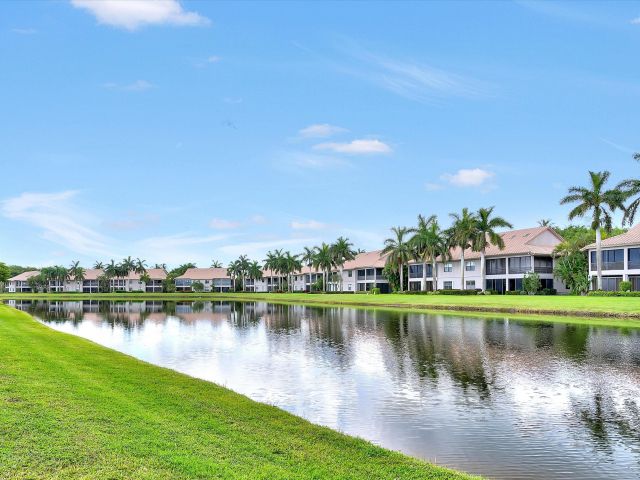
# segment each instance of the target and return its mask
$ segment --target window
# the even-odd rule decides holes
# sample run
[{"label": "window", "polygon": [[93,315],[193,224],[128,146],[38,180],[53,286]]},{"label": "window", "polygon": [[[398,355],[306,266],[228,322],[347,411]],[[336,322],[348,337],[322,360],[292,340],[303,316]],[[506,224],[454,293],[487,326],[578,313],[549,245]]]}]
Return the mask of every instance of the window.
[{"label": "window", "polygon": [[[451,263],[445,263],[444,266],[444,272],[452,272],[453,268],[453,264]],[[447,282],[450,283],[452,282]],[[446,281],[445,283],[447,283]]]},{"label": "window", "polygon": [[[601,265],[603,270],[622,270],[624,267],[624,249],[617,249],[615,250],[606,250],[602,251],[602,261]],[[596,260],[596,252],[592,250],[591,255],[591,270],[594,271],[597,269]]]},{"label": "window", "polygon": [[522,257],[517,257],[509,258],[509,273],[528,273],[531,269],[531,257],[524,256]]},{"label": "window", "polygon": [[506,284],[506,280],[504,279],[487,279],[486,282],[486,289],[488,290],[492,290],[496,291],[501,294],[505,291]]},{"label": "window", "polygon": [[473,261],[467,261],[465,264],[465,271],[475,271],[475,262]]},{"label": "window", "polygon": [[452,290],[452,281],[445,281],[443,284],[444,291],[445,290]]},{"label": "window", "polygon": [[413,265],[409,265],[409,278],[421,278],[423,273],[423,265],[421,264],[415,264]]},{"label": "window", "polygon": [[352,272],[353,274],[352,270],[349,270],[348,273],[348,277],[351,278],[352,276]]},{"label": "window", "polygon": [[502,258],[498,259],[491,259],[487,260],[486,269],[487,275],[497,275],[506,273],[506,259]]},{"label": "window", "polygon": [[410,281],[409,284],[409,290],[412,291],[420,291],[421,289],[421,282],[417,281]]},{"label": "window", "polygon": [[[619,277],[603,277],[602,280],[602,289],[606,291],[618,291],[619,289],[619,284],[622,279],[622,278],[618,276]],[[597,277],[595,281],[596,283],[596,287],[597,285]]]},{"label": "window", "polygon": [[628,268],[631,269],[640,269],[640,248],[629,248],[628,253]]},{"label": "window", "polygon": [[475,290],[475,280],[466,280],[465,284],[466,282],[465,288],[468,290]]},{"label": "window", "polygon": [[534,271],[540,273],[553,273],[553,260],[550,258],[546,258],[534,257]]}]

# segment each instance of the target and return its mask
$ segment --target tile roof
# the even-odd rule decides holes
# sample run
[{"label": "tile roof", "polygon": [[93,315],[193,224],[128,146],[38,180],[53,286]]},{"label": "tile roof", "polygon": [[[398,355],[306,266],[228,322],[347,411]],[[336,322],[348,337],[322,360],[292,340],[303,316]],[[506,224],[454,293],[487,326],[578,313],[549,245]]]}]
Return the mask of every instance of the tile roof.
[{"label": "tile roof", "polygon": [[[505,244],[505,248],[501,250],[496,246],[492,245],[486,249],[486,257],[508,256],[519,255],[551,255],[556,245],[563,241],[562,237],[550,227],[535,227],[533,228],[507,231],[500,234]],[[480,252],[476,252],[466,248],[465,253],[465,260],[477,259],[481,257]],[[460,260],[460,248],[455,248],[451,250],[451,260]],[[548,231],[550,235],[541,236]]]},{"label": "tile roof", "polygon": [[374,250],[376,251],[367,252],[356,255],[356,258],[353,260],[345,262],[343,269],[348,270],[362,268],[381,268],[385,267],[387,255],[381,256],[381,250]]},{"label": "tile roof", "polygon": [[190,268],[182,275],[175,278],[180,279],[205,280],[225,278],[230,278],[227,272],[227,268]]},{"label": "tile roof", "polygon": [[28,272],[23,272],[13,277],[8,279],[8,281],[26,281],[30,278],[39,274],[41,272],[39,271],[26,271]]},{"label": "tile roof", "polygon": [[[624,246],[635,245],[640,245],[640,223],[629,230],[625,233],[618,235],[602,240],[601,245],[604,248]],[[595,249],[597,244],[593,243],[587,246],[582,250]]]}]

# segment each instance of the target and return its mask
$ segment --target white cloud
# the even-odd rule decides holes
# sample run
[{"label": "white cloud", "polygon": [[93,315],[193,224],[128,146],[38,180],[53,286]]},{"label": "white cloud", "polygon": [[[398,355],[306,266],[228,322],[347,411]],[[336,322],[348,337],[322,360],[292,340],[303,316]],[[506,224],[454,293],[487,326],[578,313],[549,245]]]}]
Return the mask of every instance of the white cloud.
[{"label": "white cloud", "polygon": [[315,220],[303,221],[305,222],[297,221],[292,221],[290,225],[292,229],[297,230],[318,230],[325,229],[329,227],[329,225]]},{"label": "white cloud", "polygon": [[350,166],[351,163],[339,157],[328,155],[295,151],[293,152],[286,152],[279,157],[276,162],[276,166],[284,170],[298,169],[311,170],[322,170],[332,168],[340,168]]},{"label": "white cloud", "polygon": [[208,25],[212,22],[208,19],[195,12],[188,12],[183,9],[179,1],[173,0],[70,0],[73,6],[87,11],[96,17],[99,23],[126,29],[132,31],[144,26],[151,25],[198,26]]},{"label": "white cloud", "polygon": [[461,169],[453,174],[442,174],[441,179],[457,187],[475,187],[484,185],[494,177],[494,173],[478,168],[472,169]]},{"label": "white cloud", "polygon": [[14,33],[22,35],[33,35],[37,33],[37,30],[33,28],[14,28],[10,30]]},{"label": "white cloud", "polygon": [[60,245],[75,253],[87,255],[110,255],[108,247],[108,239],[90,227],[95,220],[71,203],[78,191],[65,191],[56,193],[24,193],[16,197],[10,198],[0,203],[2,214],[8,218],[21,221],[41,229],[43,238]]},{"label": "white cloud", "polygon": [[445,187],[441,184],[435,183],[430,183],[430,182],[425,184],[425,187],[427,191],[438,191],[443,189]]},{"label": "white cloud", "polygon": [[224,229],[235,229],[241,226],[241,222],[227,220],[218,218],[214,218],[208,223],[211,228],[223,230]]},{"label": "white cloud", "polygon": [[347,129],[325,123],[323,124],[314,124],[300,130],[299,135],[304,138],[324,138],[332,136],[336,134],[349,131]]},{"label": "white cloud", "polygon": [[314,146],[313,148],[317,150],[328,150],[336,153],[340,153],[356,155],[365,154],[387,154],[393,152],[390,146],[376,139],[358,139],[350,142],[342,143],[333,142],[323,143]]},{"label": "white cloud", "polygon": [[633,19],[629,22],[632,24],[636,25],[640,25],[640,17],[638,17]]},{"label": "white cloud", "polygon": [[148,90],[154,87],[153,84],[145,80],[137,80],[129,84],[121,84],[110,82],[103,84],[103,87],[112,90],[116,90],[134,92],[139,92]]}]

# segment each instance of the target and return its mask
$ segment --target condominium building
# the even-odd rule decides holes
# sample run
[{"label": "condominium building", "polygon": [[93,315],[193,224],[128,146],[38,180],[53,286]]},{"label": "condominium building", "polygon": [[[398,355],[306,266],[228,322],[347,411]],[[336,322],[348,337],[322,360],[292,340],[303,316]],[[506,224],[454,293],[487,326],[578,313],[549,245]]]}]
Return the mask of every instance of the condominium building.
[{"label": "condominium building", "polygon": [[189,268],[183,275],[176,277],[175,281],[176,291],[188,292],[193,290],[193,284],[196,282],[202,283],[204,292],[229,292],[232,288],[232,280],[228,273],[226,268]]},{"label": "condominium building", "polygon": [[24,272],[17,275],[8,279],[7,284],[7,288],[10,293],[21,293],[32,292],[31,288],[28,283],[29,278],[39,275],[41,271],[27,271],[29,272]]},{"label": "condominium building", "polygon": [[[539,274],[542,288],[554,288],[561,292],[566,291],[565,285],[554,277],[554,248],[564,240],[549,226],[508,231],[501,234],[504,244],[504,250],[492,245],[486,249],[485,256],[486,289],[494,290],[501,293],[512,290],[522,290],[524,276],[531,271]],[[464,263],[461,262],[461,248],[454,248],[447,259],[439,258],[437,264],[437,289],[482,289],[481,262],[481,254],[467,248],[464,253]],[[434,279],[431,265],[426,264],[426,283],[422,286],[424,263],[413,262],[409,266],[409,290],[433,290]],[[462,283],[462,269],[464,269],[464,286]]]},{"label": "condominium building", "polygon": [[[640,291],[640,223],[625,233],[602,240],[601,249],[602,290],[617,291],[621,281],[631,281],[633,291]],[[589,265],[589,273],[592,280],[590,288],[597,289],[596,243],[583,248],[588,251]]]},{"label": "condominium building", "polygon": [[[383,275],[383,270],[387,259],[387,255],[383,255],[381,250],[371,251],[357,254],[354,260],[346,261],[343,267],[342,272],[341,282],[337,282],[333,281],[328,284],[331,291],[360,292],[369,291],[374,288],[379,288],[381,293],[390,293],[390,286],[388,281]],[[340,273],[336,269],[333,273]]]}]

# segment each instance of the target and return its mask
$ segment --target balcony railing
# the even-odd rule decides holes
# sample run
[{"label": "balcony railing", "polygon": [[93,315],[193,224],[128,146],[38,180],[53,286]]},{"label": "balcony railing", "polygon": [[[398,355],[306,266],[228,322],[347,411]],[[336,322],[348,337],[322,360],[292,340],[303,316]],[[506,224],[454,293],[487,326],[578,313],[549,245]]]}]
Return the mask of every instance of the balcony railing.
[{"label": "balcony railing", "polygon": [[640,269],[640,262],[629,261],[628,264],[628,269]]},{"label": "balcony railing", "polygon": [[509,273],[512,274],[522,274],[530,272],[532,269],[530,265],[526,265],[524,266],[510,266],[509,269]]},{"label": "balcony railing", "polygon": [[[602,262],[602,269],[605,270],[623,270],[624,268],[624,264],[623,260],[618,262]],[[598,264],[594,265],[594,269],[597,269],[597,265]]]},{"label": "balcony railing", "polygon": [[506,268],[504,267],[489,267],[491,268],[487,268],[487,275],[501,275],[506,274]]},{"label": "balcony railing", "polygon": [[535,267],[534,271],[537,273],[553,273],[553,267],[551,266],[535,266]]}]

